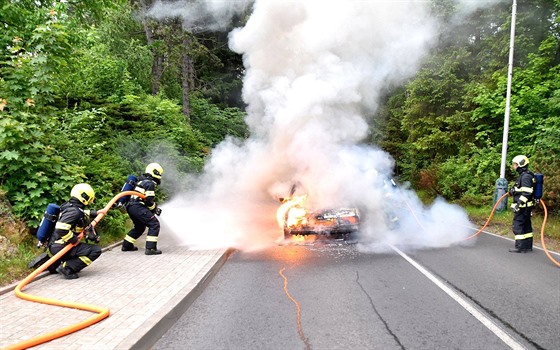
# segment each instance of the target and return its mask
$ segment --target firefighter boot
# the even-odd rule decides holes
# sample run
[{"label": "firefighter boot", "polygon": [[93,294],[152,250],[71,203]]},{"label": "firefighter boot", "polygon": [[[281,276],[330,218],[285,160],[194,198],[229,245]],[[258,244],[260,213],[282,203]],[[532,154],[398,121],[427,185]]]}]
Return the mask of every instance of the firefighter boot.
[{"label": "firefighter boot", "polygon": [[532,251],[532,249],[527,249],[515,248],[513,249],[509,249],[509,252],[514,253],[525,253],[529,251]]},{"label": "firefighter boot", "polygon": [[145,251],[145,255],[157,255],[162,254],[162,251],[157,249],[158,248],[154,248],[152,249],[146,249]]},{"label": "firefighter boot", "polygon": [[60,265],[56,270],[56,271],[64,276],[64,278],[69,279],[76,279],[80,277],[70,268],[69,267]]},{"label": "firefighter boot", "polygon": [[124,251],[136,251],[139,249],[131,243],[126,241],[123,241],[121,250]]},{"label": "firefighter boot", "polygon": [[44,252],[38,256],[30,261],[27,267],[30,269],[36,269],[45,263],[50,258],[46,252]]}]

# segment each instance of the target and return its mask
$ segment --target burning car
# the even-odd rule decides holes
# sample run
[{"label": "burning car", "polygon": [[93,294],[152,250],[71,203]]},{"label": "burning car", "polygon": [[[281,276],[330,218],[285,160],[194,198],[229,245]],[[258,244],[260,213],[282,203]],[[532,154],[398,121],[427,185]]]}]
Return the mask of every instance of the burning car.
[{"label": "burning car", "polygon": [[294,236],[303,235],[324,235],[334,237],[341,237],[345,239],[352,233],[358,231],[360,222],[359,212],[357,208],[347,207],[332,209],[309,210],[306,206],[307,195],[293,197],[288,199],[282,199],[282,203],[277,212],[277,220],[279,225],[283,230],[285,239],[290,239]]}]

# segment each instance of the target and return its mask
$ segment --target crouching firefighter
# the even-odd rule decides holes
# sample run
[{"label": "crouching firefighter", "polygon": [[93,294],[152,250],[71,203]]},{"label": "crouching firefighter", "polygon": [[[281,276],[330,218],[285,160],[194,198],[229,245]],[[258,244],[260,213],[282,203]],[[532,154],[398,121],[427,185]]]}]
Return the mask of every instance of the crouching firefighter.
[{"label": "crouching firefighter", "polygon": [[534,194],[535,177],[533,173],[528,170],[529,159],[523,155],[519,155],[513,158],[512,163],[513,168],[519,175],[514,185],[509,192],[513,200],[511,207],[514,214],[512,227],[515,238],[515,248],[509,250],[509,252],[522,253],[532,251],[533,245],[533,231],[531,221],[532,211],[535,205]]},{"label": "crouching firefighter", "polygon": [[[61,205],[58,220],[55,225],[55,229],[50,239],[47,252],[50,257],[54,256],[68,244],[76,244],[79,240],[79,234],[83,231],[87,240],[91,240],[97,243],[99,242],[99,237],[91,225],[87,224],[100,213],[106,214],[105,209],[97,211],[93,209],[88,211],[85,207],[93,202],[95,197],[94,189],[88,184],[82,183],[74,186],[71,191],[71,198],[65,203]],[[61,273],[65,279],[74,279],[78,278],[77,273],[89,265],[101,255],[101,249],[98,245],[83,243],[78,243],[67,252],[57,261],[49,267],[49,271]]]},{"label": "crouching firefighter", "polygon": [[160,183],[163,172],[163,168],[157,163],[152,163],[146,166],[144,174],[139,177],[134,191],[141,193],[145,195],[144,199],[134,195],[131,196],[126,208],[127,212],[133,223],[134,227],[128,232],[123,241],[122,246],[122,251],[136,251],[139,249],[134,245],[136,241],[144,232],[147,226],[148,230],[146,239],[145,250],[145,255],[157,255],[162,254],[162,251],[157,249],[157,245],[160,228],[160,224],[156,215],[161,215],[161,208],[158,207],[155,201],[155,190]]}]

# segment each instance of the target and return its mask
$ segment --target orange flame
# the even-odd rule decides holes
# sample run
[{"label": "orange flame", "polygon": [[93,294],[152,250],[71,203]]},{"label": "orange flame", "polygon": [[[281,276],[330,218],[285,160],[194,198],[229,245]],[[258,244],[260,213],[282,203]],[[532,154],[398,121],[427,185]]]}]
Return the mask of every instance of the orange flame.
[{"label": "orange flame", "polygon": [[279,227],[283,229],[285,225],[288,227],[294,227],[304,225],[306,224],[306,210],[304,204],[307,198],[307,194],[302,196],[297,196],[292,198],[284,199],[282,205],[278,208],[277,213],[277,220]]}]

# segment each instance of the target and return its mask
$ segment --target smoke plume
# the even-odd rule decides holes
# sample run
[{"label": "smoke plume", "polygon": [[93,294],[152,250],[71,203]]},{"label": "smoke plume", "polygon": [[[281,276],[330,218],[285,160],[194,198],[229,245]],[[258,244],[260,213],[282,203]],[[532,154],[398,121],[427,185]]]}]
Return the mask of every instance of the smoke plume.
[{"label": "smoke plume", "polygon": [[178,17],[182,20],[183,28],[196,32],[208,30],[215,31],[224,30],[229,24],[233,16],[244,11],[253,2],[249,0],[219,1],[208,0],[202,1],[180,0],[182,1],[168,1],[156,0],[146,15],[158,19],[173,18]]},{"label": "smoke plume", "polygon": [[[283,236],[275,220],[280,198],[287,196],[295,183],[307,194],[312,208],[330,208],[341,206],[358,206],[361,210],[363,224],[358,237],[363,250],[375,250],[384,243],[420,248],[446,246],[459,242],[469,235],[467,216],[461,209],[438,199],[430,208],[424,207],[415,194],[405,186],[396,188],[390,184],[395,161],[386,152],[362,143],[369,130],[364,116],[376,111],[380,94],[386,89],[411,77],[416,71],[420,61],[433,46],[440,26],[430,15],[427,1],[260,1],[253,2],[253,11],[245,26],[229,33],[230,48],[243,56],[246,73],[243,83],[243,98],[247,105],[247,122],[252,135],[246,140],[227,139],[214,149],[194,189],[177,195],[165,204],[161,218],[164,228],[175,236],[180,243],[206,248],[231,246],[249,249],[269,244]],[[157,2],[150,14],[161,16],[180,15],[187,27],[200,25],[201,20],[215,19],[245,7],[247,2],[180,1],[172,4]],[[226,7],[244,3],[239,7],[218,8],[218,4]]]}]

